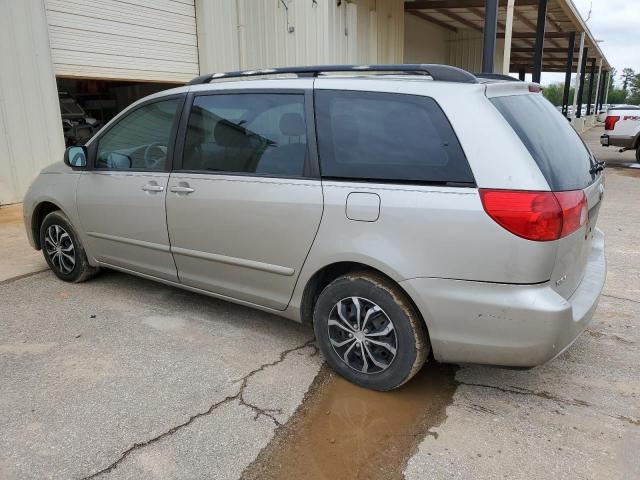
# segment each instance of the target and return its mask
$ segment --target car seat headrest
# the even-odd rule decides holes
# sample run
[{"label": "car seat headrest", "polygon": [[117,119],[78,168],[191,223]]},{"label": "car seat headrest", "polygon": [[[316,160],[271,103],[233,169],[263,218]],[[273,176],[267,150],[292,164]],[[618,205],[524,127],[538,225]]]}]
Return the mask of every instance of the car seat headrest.
[{"label": "car seat headrest", "polygon": [[282,135],[289,136],[301,136],[306,134],[305,127],[305,123],[303,118],[301,114],[297,113],[284,113],[280,119],[280,123],[279,125]]}]

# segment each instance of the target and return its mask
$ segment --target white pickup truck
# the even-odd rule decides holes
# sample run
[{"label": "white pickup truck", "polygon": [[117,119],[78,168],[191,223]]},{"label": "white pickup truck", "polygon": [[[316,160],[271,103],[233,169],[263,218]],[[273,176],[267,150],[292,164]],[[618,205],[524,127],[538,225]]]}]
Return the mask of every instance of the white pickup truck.
[{"label": "white pickup truck", "polygon": [[640,164],[640,107],[636,106],[619,106],[608,109],[605,121],[605,133],[600,138],[600,143],[604,146],[610,146],[619,147],[621,152],[632,149],[636,149],[636,161]]}]

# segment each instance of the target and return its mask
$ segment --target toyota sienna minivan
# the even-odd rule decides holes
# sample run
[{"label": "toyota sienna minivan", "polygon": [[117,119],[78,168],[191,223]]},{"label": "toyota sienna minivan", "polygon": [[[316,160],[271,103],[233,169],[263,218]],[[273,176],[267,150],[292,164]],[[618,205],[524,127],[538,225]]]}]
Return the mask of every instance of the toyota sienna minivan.
[{"label": "toyota sienna minivan", "polygon": [[441,65],[303,67],[203,75],[185,86],[149,96],[133,104],[102,128],[85,146],[67,148],[63,161],[43,169],[24,198],[24,218],[32,246],[42,251],[51,270],[63,281],[82,282],[105,267],[249,306],[314,326],[317,342],[330,366],[353,383],[373,389],[389,390],[404,384],[421,368],[431,351],[436,361],[530,367],[552,359],[569,347],[586,327],[596,307],[605,278],[604,236],[596,226],[604,189],[602,168],[563,116],[543,97],[537,84],[484,76]]}]

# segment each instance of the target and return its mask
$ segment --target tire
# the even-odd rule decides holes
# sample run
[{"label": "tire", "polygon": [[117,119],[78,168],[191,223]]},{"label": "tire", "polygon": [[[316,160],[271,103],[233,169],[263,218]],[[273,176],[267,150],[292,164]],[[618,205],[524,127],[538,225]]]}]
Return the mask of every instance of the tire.
[{"label": "tire", "polygon": [[636,149],[636,153],[635,155],[636,159],[636,163],[640,163],[640,144],[639,144]]},{"label": "tire", "polygon": [[46,216],[40,228],[40,243],[45,260],[57,277],[66,282],[79,283],[87,280],[96,275],[99,269],[90,265],[87,258],[86,253],[73,227],[64,213],[60,211],[53,211]]},{"label": "tire", "polygon": [[[314,327],[316,338],[327,362],[335,371],[350,381],[365,388],[382,391],[392,390],[402,385],[412,378],[424,364],[430,349],[428,338],[422,320],[411,303],[398,286],[383,276],[374,272],[363,271],[344,275],[333,281],[321,292],[314,309]],[[358,328],[357,319],[358,306],[360,310],[360,323]]]}]

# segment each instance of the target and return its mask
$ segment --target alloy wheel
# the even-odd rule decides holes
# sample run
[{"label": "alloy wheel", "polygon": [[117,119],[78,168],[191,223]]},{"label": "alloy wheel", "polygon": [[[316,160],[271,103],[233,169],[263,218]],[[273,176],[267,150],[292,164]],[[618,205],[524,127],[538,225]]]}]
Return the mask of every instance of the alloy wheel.
[{"label": "alloy wheel", "polygon": [[62,274],[67,275],[71,273],[75,267],[76,261],[75,247],[69,233],[61,226],[57,224],[53,224],[48,227],[45,233],[44,240],[44,245],[46,253],[54,267]]},{"label": "alloy wheel", "polygon": [[381,373],[389,367],[395,358],[397,349],[397,339],[394,324],[382,308],[370,300],[360,297],[348,297],[337,302],[330,312],[328,324],[328,333],[330,342],[338,357],[351,368],[362,373],[369,374]]}]

